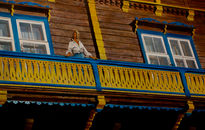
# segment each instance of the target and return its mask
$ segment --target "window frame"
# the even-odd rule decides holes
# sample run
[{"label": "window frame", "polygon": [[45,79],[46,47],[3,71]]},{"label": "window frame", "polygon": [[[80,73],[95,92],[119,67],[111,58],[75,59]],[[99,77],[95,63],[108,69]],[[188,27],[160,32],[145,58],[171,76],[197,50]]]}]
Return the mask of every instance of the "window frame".
[{"label": "window frame", "polygon": [[[13,44],[12,42],[13,46],[12,45],[13,49],[12,51],[0,50],[0,51],[4,51],[4,52],[8,53],[15,52],[13,53],[17,52],[24,53],[23,55],[31,54],[33,55],[55,55],[54,53],[54,49],[53,47],[51,35],[49,25],[48,18],[46,17],[40,16],[36,16],[20,14],[15,14],[14,12],[13,17],[10,13],[4,12],[0,12],[0,17],[7,18],[5,19],[10,19],[10,26],[12,30],[11,32],[10,32],[13,37]],[[20,20],[18,19],[22,20],[26,20],[38,22],[42,22],[44,25],[44,27],[46,35],[43,37],[46,37],[48,43],[49,51],[51,53],[44,54],[34,53],[30,53],[30,54],[25,52],[26,53],[22,52],[21,52],[20,43],[19,35],[17,25],[17,20]]]},{"label": "window frame", "polygon": [[[166,47],[165,52],[166,50],[169,57],[169,61],[170,59],[171,65],[168,67],[174,66],[172,67],[177,67],[175,62],[174,59],[173,54],[171,48],[171,46],[169,44],[168,37],[176,38],[185,40],[189,40],[189,47],[191,47],[192,52],[195,59],[195,62],[197,66],[196,70],[197,69],[201,69],[201,65],[199,60],[198,57],[194,44],[192,37],[193,36],[185,35],[169,33],[164,34],[163,32],[153,31],[141,29],[137,29],[136,33],[137,33],[140,46],[141,46],[142,54],[144,58],[144,60],[146,64],[150,64],[147,57],[146,50],[144,49],[146,49],[144,44],[143,39],[141,35],[143,34],[156,35],[161,36],[163,38],[165,49]],[[195,69],[193,68],[188,68],[191,69]],[[184,66],[183,68],[185,68]]]},{"label": "window frame", "polygon": [[[4,37],[0,36],[0,41],[12,42],[11,43],[12,50],[10,51],[16,51],[16,49],[14,41],[13,28],[12,27],[11,18],[2,16],[0,16],[0,20],[3,20],[8,21],[9,30],[10,36],[11,37]],[[8,51],[6,50],[0,50],[3,51]]]},{"label": "window frame", "polygon": [[[44,22],[40,21],[27,20],[17,19],[16,21],[17,23],[18,37],[19,35],[18,39],[19,37],[20,48],[22,48],[24,42],[30,42],[36,44],[40,44],[45,45],[47,53],[45,54],[50,54],[50,49],[49,44],[47,38],[46,31],[45,27]],[[36,24],[41,25],[43,33],[43,36],[44,40],[33,40],[23,39],[21,34],[20,23],[26,23],[32,25],[32,24]],[[23,53],[27,53],[29,52],[25,52]],[[36,53],[34,54],[38,54],[40,53]],[[22,49],[21,51],[23,52]]]},{"label": "window frame", "polygon": [[[194,54],[193,49],[191,46],[191,44],[189,40],[187,39],[181,38],[171,37],[167,37],[168,42],[170,47],[173,59],[176,67],[178,67],[176,62],[176,58],[177,59],[183,60],[185,67],[185,68],[189,68],[186,62],[186,60],[193,60],[195,64],[197,69],[199,68]],[[180,44],[179,43],[179,41],[185,41],[189,44],[188,45],[191,52],[192,57],[190,56],[184,56],[183,52],[184,53],[182,48]],[[182,54],[181,56],[179,55],[174,55],[171,45],[170,40],[177,40],[177,43],[179,46],[179,48]]]},{"label": "window frame", "polygon": [[[164,40],[162,36],[158,35],[151,34],[141,33],[141,35],[143,43],[145,50],[146,55],[148,63],[150,64],[150,58],[148,57],[152,56],[156,56],[159,57],[157,56],[166,57],[168,61],[168,66],[170,66],[171,62],[170,63],[170,58],[167,52],[165,45]],[[164,53],[154,52],[148,52],[144,37],[145,36],[151,37],[154,38],[152,37],[159,38],[160,38],[162,42],[163,48],[165,52]],[[158,65],[160,65],[159,63]]]}]

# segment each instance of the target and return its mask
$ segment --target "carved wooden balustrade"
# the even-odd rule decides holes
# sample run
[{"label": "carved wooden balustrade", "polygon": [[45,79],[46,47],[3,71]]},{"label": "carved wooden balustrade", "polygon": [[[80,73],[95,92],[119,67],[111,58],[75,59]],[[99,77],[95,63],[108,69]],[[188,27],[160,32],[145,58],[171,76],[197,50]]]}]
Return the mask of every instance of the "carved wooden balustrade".
[{"label": "carved wooden balustrade", "polygon": [[98,91],[116,91],[145,93],[168,94],[178,95],[185,96],[205,96],[205,77],[204,70],[200,69],[188,69],[176,67],[150,65],[138,63],[125,62],[104,60],[97,60],[77,58],[69,58],[61,56],[53,56],[41,55],[27,54],[23,55],[19,53],[15,52],[8,53],[4,52],[0,52],[1,53],[0,62],[0,84],[8,86],[17,85],[20,87],[23,85],[29,87],[38,87],[42,88],[46,87],[55,89],[57,87],[63,89],[69,88],[84,89],[90,89]]}]

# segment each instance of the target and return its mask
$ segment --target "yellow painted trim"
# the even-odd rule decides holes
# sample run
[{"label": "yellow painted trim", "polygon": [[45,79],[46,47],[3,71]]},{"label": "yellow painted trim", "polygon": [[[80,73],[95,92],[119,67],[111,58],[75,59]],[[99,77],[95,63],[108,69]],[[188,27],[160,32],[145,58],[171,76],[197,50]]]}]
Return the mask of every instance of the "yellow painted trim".
[{"label": "yellow painted trim", "polygon": [[190,21],[194,21],[194,18],[195,14],[194,10],[189,10],[188,13],[187,19]]},{"label": "yellow painted trim", "polygon": [[179,114],[179,115],[175,124],[172,130],[177,130],[178,129],[180,124],[181,124],[181,122],[185,115],[186,114],[183,113]]},{"label": "yellow painted trim", "polygon": [[163,11],[163,7],[158,5],[157,4],[155,14],[158,16],[162,16]]},{"label": "yellow painted trim", "polygon": [[12,4],[11,7],[11,16],[13,16],[14,12],[14,4]]},{"label": "yellow painted trim", "polygon": [[129,8],[129,1],[123,0],[123,3],[122,8],[123,12],[128,12]]},{"label": "yellow painted trim", "polygon": [[55,0],[47,0],[50,2],[55,2]]},{"label": "yellow painted trim", "polygon": [[152,94],[153,95],[160,95],[173,96],[181,97],[185,97],[185,95],[178,95],[174,94],[162,93],[158,93],[144,92],[137,92],[129,91],[115,90],[103,90],[101,91],[108,92],[112,92],[125,93],[131,93],[135,94],[133,93],[137,94],[135,93],[140,94],[144,94],[148,95]]},{"label": "yellow painted trim", "polygon": [[[182,9],[188,10],[188,14],[187,19],[189,21],[194,21],[195,11],[198,11],[205,12],[205,10],[203,9],[192,8],[179,6],[176,5],[164,4],[161,3],[161,0],[156,0],[156,2],[145,1],[141,0],[130,0],[130,2],[134,2],[146,4],[155,5],[156,9],[155,14],[158,16],[162,16],[163,11],[163,7],[168,7]],[[124,0],[123,3],[124,5]]]},{"label": "yellow painted trim", "polygon": [[201,96],[191,95],[191,97],[196,98],[205,98],[205,96]]},{"label": "yellow painted trim", "polygon": [[193,29],[192,32],[192,39],[194,39],[195,34],[195,30],[197,29]]},{"label": "yellow painted trim", "polygon": [[48,21],[50,22],[51,15],[50,11],[51,12],[50,8],[48,11],[48,15],[47,13],[48,17]]},{"label": "yellow painted trim", "polygon": [[6,104],[5,103],[7,100],[7,91],[3,90],[0,90],[0,105]]},{"label": "yellow painted trim", "polygon": [[135,34],[137,32],[138,26],[138,20],[136,20],[135,25]]},{"label": "yellow painted trim", "polygon": [[28,88],[26,87],[31,88],[46,88],[51,89],[49,88],[54,89],[62,89],[75,90],[84,90],[88,91],[86,90],[93,91],[97,91],[95,89],[91,89],[79,88],[73,88],[61,87],[57,87],[43,86],[27,85],[23,85],[9,84],[0,84],[0,86],[11,86],[9,87],[13,86],[18,87],[16,86],[20,87],[24,87]]},{"label": "yellow painted trim", "polygon": [[167,25],[165,25],[164,30],[164,34],[168,33],[167,32]]},{"label": "yellow painted trim", "polygon": [[89,118],[88,119],[86,123],[86,126],[84,130],[90,130],[91,126],[92,128],[93,121],[95,117],[95,116],[97,113],[95,109],[92,109],[90,112]]},{"label": "yellow painted trim", "polygon": [[105,97],[103,96],[97,96],[97,100],[98,102],[96,108],[91,110],[90,113],[89,117],[86,123],[86,126],[84,130],[90,130],[91,126],[92,128],[93,121],[95,117],[96,113],[97,115],[97,110],[100,109],[102,110],[104,107],[106,103]]},{"label": "yellow painted trim", "polygon": [[168,7],[177,8],[189,10],[193,10],[198,11],[205,12],[205,10],[203,9],[192,8],[179,6],[175,5],[165,4],[154,2],[145,1],[141,0],[131,0],[129,1],[135,2],[148,4],[155,5],[163,6]]},{"label": "yellow painted trim", "polygon": [[187,101],[187,104],[189,108],[188,109],[186,113],[192,113],[195,108],[194,103],[193,105],[193,101]]},{"label": "yellow painted trim", "polygon": [[93,29],[93,30],[95,37],[99,53],[100,59],[105,59],[105,60],[107,59],[105,51],[104,44],[101,32],[99,21],[97,15],[95,3],[95,0],[87,0],[89,8],[91,18]]}]

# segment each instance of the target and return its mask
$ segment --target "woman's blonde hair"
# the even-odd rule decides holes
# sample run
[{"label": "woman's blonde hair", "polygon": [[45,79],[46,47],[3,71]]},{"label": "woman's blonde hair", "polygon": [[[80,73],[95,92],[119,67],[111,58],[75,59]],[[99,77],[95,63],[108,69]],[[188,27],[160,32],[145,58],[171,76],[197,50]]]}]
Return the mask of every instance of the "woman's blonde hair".
[{"label": "woman's blonde hair", "polygon": [[80,37],[79,31],[75,29],[74,31],[73,29],[73,34],[72,39],[74,39],[74,33],[76,33],[76,39],[79,40],[79,35]]}]

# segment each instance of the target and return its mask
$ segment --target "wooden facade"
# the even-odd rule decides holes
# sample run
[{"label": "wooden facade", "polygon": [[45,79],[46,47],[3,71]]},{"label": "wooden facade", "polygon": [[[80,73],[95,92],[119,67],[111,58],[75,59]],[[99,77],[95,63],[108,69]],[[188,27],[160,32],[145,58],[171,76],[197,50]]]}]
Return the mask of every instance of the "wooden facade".
[{"label": "wooden facade", "polygon": [[[150,129],[174,130],[181,129],[204,129],[205,127],[202,121],[205,110],[205,44],[204,46],[205,38],[205,2],[198,0],[174,0],[170,1],[162,0],[146,0],[142,1],[134,0],[32,0],[28,1],[22,0],[14,0],[16,2],[0,1],[0,13],[8,13],[10,17],[16,14],[21,14],[27,16],[36,16],[46,18],[49,23],[50,37],[54,53],[49,55],[30,54],[19,52],[8,52],[0,51],[0,107],[0,112],[3,118],[0,120],[4,125],[10,129],[25,129],[29,130],[54,129],[71,129],[100,130],[122,130],[139,129],[143,130]],[[163,32],[191,36],[193,40],[198,59],[201,67],[194,69],[168,66],[152,65],[147,64],[143,52],[143,48],[140,42],[138,32],[139,29],[159,32]],[[94,56],[99,60],[85,59],[76,59],[65,56],[74,28],[80,32],[80,39],[89,52]],[[167,23],[179,22],[182,25],[170,25]]]}]

